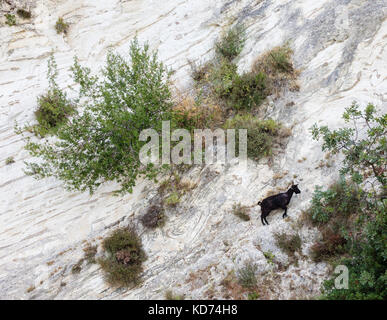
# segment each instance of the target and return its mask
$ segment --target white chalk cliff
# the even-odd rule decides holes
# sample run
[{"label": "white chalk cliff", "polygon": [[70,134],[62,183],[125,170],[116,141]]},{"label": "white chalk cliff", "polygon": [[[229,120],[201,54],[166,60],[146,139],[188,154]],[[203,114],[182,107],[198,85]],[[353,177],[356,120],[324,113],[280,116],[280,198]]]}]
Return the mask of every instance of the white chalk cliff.
[{"label": "white chalk cliff", "polygon": [[[307,256],[309,249],[319,232],[302,224],[300,212],[308,208],[315,185],[326,185],[336,180],[340,158],[330,158],[331,166],[318,166],[324,158],[320,143],[313,141],[309,129],[315,122],[335,128],[343,124],[341,115],[354,99],[364,106],[370,101],[385,112],[387,108],[387,4],[384,0],[127,0],[38,0],[34,1],[3,1],[0,5],[0,115],[0,299],[162,299],[168,289],[189,299],[222,298],[227,297],[221,282],[231,270],[236,270],[250,259],[258,265],[257,276],[265,298],[280,299],[310,298],[319,294],[320,286],[329,271],[325,263],[316,264]],[[57,179],[36,180],[23,174],[24,162],[30,157],[20,136],[14,133],[14,123],[33,122],[37,96],[46,90],[47,59],[53,51],[59,70],[58,84],[65,89],[71,82],[68,70],[76,54],[82,63],[97,71],[109,49],[126,54],[130,42],[137,33],[140,42],[148,41],[153,49],[158,49],[160,59],[176,71],[173,76],[175,86],[181,90],[189,89],[192,84],[188,60],[205,61],[213,56],[214,42],[223,30],[236,21],[243,22],[247,27],[247,41],[237,63],[240,71],[249,70],[254,59],[267,50],[288,41],[294,52],[294,64],[300,71],[300,92],[287,92],[277,100],[266,100],[267,116],[293,127],[288,146],[276,157],[272,167],[265,160],[249,164],[248,170],[240,170],[235,166],[212,165],[191,171],[184,177],[198,182],[198,187],[185,195],[178,207],[166,211],[167,221],[164,228],[146,232],[138,221],[157,192],[157,185],[147,180],[140,180],[131,195],[113,196],[114,184],[105,184],[93,195],[65,191]],[[84,265],[80,274],[73,274],[70,269],[83,255],[85,241],[96,245],[118,225],[137,224],[148,259],[144,264],[143,283],[134,289],[112,289],[104,280],[102,271],[97,264]],[[285,189],[296,174],[302,194],[293,197],[288,210],[289,219],[283,219],[280,213],[270,214],[270,226],[261,226],[259,206],[250,210],[251,220],[245,223],[229,212],[235,201],[249,206],[263,198],[268,191],[278,188]],[[303,255],[297,263],[278,271],[264,256],[263,252],[272,251],[276,260],[286,264],[288,256],[275,246],[273,234],[280,231],[295,232],[301,233]],[[10,8],[9,2],[31,8],[32,18],[26,21],[18,17],[16,26],[6,26],[3,13]],[[71,24],[67,35],[57,35],[54,26],[59,16]],[[6,166],[5,160],[12,156],[16,162]],[[273,179],[275,173],[283,174],[283,178]]]}]

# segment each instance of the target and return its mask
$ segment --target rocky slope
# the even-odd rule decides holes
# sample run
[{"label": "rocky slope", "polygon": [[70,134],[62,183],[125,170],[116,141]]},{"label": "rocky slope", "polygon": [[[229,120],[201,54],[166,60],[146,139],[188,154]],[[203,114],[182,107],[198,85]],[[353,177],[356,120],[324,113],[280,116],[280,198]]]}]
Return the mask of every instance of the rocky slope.
[{"label": "rocky slope", "polygon": [[[382,0],[219,0],[209,1],[168,0],[162,1],[142,0],[112,1],[90,0],[40,0],[36,1],[2,1],[2,12],[10,9],[8,2],[26,5],[33,11],[31,20],[17,19],[17,26],[4,25],[5,17],[0,19],[0,298],[5,299],[162,299],[169,289],[188,298],[234,298],[239,296],[225,287],[223,280],[247,261],[254,261],[257,265],[261,298],[308,298],[318,295],[320,286],[329,269],[324,263],[315,264],[307,256],[309,248],[319,233],[303,223],[300,213],[308,207],[315,185],[326,185],[334,180],[340,163],[338,158],[330,158],[330,166],[319,165],[325,159],[319,144],[312,140],[308,129],[316,122],[336,127],[343,124],[340,115],[354,99],[363,105],[370,102],[385,110],[387,106],[386,60],[387,4]],[[300,71],[300,92],[287,92],[278,100],[269,99],[265,104],[267,116],[281,121],[293,128],[292,135],[286,149],[276,157],[271,167],[265,160],[250,164],[246,171],[234,166],[210,165],[202,169],[196,168],[184,177],[198,183],[197,187],[185,196],[181,204],[167,212],[168,221],[164,227],[155,231],[144,231],[138,221],[152,199],[157,196],[157,186],[148,181],[140,181],[132,194],[115,198],[112,194],[113,184],[105,185],[93,195],[66,192],[55,178],[37,181],[23,173],[24,161],[29,157],[19,136],[14,133],[14,123],[33,122],[37,96],[45,91],[47,58],[53,50],[60,73],[58,82],[64,89],[70,82],[68,70],[75,55],[85,64],[96,70],[110,49],[125,53],[131,40],[137,32],[140,41],[149,41],[152,48],[158,49],[161,60],[176,71],[173,80],[179,90],[186,90],[192,85],[188,60],[205,61],[212,56],[214,42],[224,28],[236,21],[244,22],[247,27],[247,41],[238,63],[239,71],[248,70],[255,59],[266,50],[288,41],[294,52],[295,65]],[[70,269],[83,255],[85,241],[95,244],[118,225],[138,224],[148,258],[142,284],[132,290],[109,288],[97,264],[85,265],[79,274],[73,274]],[[251,221],[243,222],[229,212],[235,201],[251,206],[273,189],[285,189],[296,175],[302,193],[292,200],[288,211],[290,218],[283,220],[279,213],[269,215],[270,226],[261,226],[258,206],[250,209]],[[303,242],[298,264],[278,269],[278,263],[286,265],[289,257],[274,245],[274,232],[299,232]],[[54,24],[61,15],[71,24],[66,36],[56,34]],[[274,254],[276,263],[272,264],[263,256],[268,250]],[[15,163],[6,166],[5,159],[14,156]]]}]

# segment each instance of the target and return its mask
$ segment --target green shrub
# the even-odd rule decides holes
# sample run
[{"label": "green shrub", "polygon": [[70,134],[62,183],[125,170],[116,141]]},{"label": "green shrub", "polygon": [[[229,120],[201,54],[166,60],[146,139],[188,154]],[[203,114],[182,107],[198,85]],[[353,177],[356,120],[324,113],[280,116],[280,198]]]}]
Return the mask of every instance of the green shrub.
[{"label": "green shrub", "polygon": [[255,292],[252,292],[248,293],[248,300],[258,300],[260,298],[260,294],[259,293],[254,291]]},{"label": "green shrub", "polygon": [[103,270],[105,271],[107,280],[110,284],[115,285],[124,286],[135,285],[139,283],[140,277],[143,270],[142,263],[146,260],[146,256],[143,250],[141,241],[134,229],[126,228],[122,228],[113,232],[113,234],[103,240],[103,247],[109,256],[105,258],[98,259],[98,262]]},{"label": "green shrub", "polygon": [[16,13],[17,13],[18,16],[24,19],[30,19],[31,17],[31,12],[24,9],[19,8]]},{"label": "green shrub", "polygon": [[14,158],[12,157],[8,157],[5,162],[6,165],[9,165],[15,162]]},{"label": "green shrub", "polygon": [[326,223],[333,217],[336,219],[342,218],[345,220],[352,214],[360,213],[362,206],[362,201],[363,193],[354,183],[348,183],[343,177],[339,181],[330,186],[327,190],[323,191],[321,186],[317,186],[316,185],[311,204],[310,213],[313,221],[319,223]]},{"label": "green shrub", "polygon": [[16,19],[15,15],[11,14],[5,14],[6,20],[6,22],[5,22],[8,26],[12,26],[16,25]]},{"label": "green shrub", "polygon": [[74,107],[72,103],[67,99],[65,94],[57,88],[51,88],[45,95],[41,95],[38,99],[38,107],[35,113],[36,120],[38,121],[38,124],[31,127],[32,131],[38,136],[43,137],[48,134],[55,133],[59,126],[65,122],[66,122],[68,117],[74,112]]},{"label": "green shrub", "polygon": [[289,256],[294,256],[295,251],[296,252],[301,252],[301,246],[302,242],[300,237],[298,234],[290,235],[289,235],[285,233],[276,233],[274,236],[276,241],[276,245]]},{"label": "green shrub", "polygon": [[243,206],[239,203],[235,204],[233,204],[232,211],[232,213],[238,217],[242,220],[245,221],[249,221],[250,219],[250,217],[247,212],[247,207]]},{"label": "green shrub", "polygon": [[238,110],[241,109],[250,109],[253,107],[258,105],[267,97],[268,93],[266,89],[266,78],[265,74],[261,72],[256,74],[250,72],[242,75],[236,75],[233,80],[231,89],[227,99],[229,105]]},{"label": "green shrub", "polygon": [[[152,179],[163,167],[156,167],[151,163],[144,165],[139,161],[140,149],[148,142],[139,140],[139,136],[142,130],[151,128],[161,133],[162,121],[170,119],[171,109],[171,95],[168,85],[169,74],[163,64],[158,61],[156,53],[150,54],[148,45],[140,47],[136,38],[130,45],[130,63],[118,54],[108,53],[106,64],[99,77],[92,75],[90,69],[81,67],[76,60],[72,69],[75,83],[79,85],[79,97],[77,101],[83,108],[83,112],[75,114],[70,121],[63,123],[56,132],[58,139],[54,141],[28,142],[26,147],[34,157],[38,157],[43,161],[28,163],[27,174],[33,175],[38,178],[53,176],[63,180],[67,189],[83,191],[88,190],[91,194],[105,181],[116,181],[120,186],[120,193],[131,192],[138,176],[144,176]],[[78,101],[81,97],[82,104]]]},{"label": "green shrub", "polygon": [[[279,142],[289,134],[286,130],[282,130],[280,124],[271,119],[267,120],[261,120],[250,115],[246,114],[247,115],[236,115],[234,118],[227,120],[224,126],[225,129],[247,129],[247,156],[255,160],[258,160],[264,157],[272,155],[272,145]],[[236,132],[236,137],[235,150],[239,150],[239,135],[237,130]]]},{"label": "green shrub", "polygon": [[241,52],[244,46],[245,42],[245,27],[242,25],[236,25],[225,32],[215,45],[216,47],[216,53],[220,56],[225,58],[231,60],[238,56]]},{"label": "green shrub", "polygon": [[69,24],[65,22],[63,18],[61,16],[57,21],[55,25],[55,27],[57,34],[58,34],[62,33],[67,34],[69,28]]},{"label": "green shrub", "polygon": [[180,196],[179,192],[175,191],[174,190],[165,200],[165,204],[168,206],[176,206],[179,202],[180,204]]},{"label": "green shrub", "polygon": [[334,283],[335,276],[324,282],[323,288],[324,298],[332,300],[341,300],[345,299],[350,300],[380,300],[387,300],[387,248],[387,217],[385,209],[386,203],[385,206],[375,213],[375,220],[367,223],[364,232],[364,237],[356,243],[351,253],[351,257],[342,259],[336,263],[348,266],[349,278],[348,289],[336,289]]},{"label": "green shrub", "polygon": [[167,290],[169,291],[166,291],[165,295],[165,299],[168,300],[183,300],[185,299],[184,295],[178,295],[174,294],[172,290]]},{"label": "green shrub", "polygon": [[256,286],[257,284],[257,279],[255,275],[255,274],[257,270],[257,265],[250,262],[246,262],[244,266],[237,271],[237,275],[238,281],[241,286],[245,288],[252,288]]}]

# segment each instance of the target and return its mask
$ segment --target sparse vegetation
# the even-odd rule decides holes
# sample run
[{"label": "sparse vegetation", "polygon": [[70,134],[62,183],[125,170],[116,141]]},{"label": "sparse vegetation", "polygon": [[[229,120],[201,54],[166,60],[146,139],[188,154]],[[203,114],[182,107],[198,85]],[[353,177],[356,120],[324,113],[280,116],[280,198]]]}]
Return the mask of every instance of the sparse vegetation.
[{"label": "sparse vegetation", "polygon": [[[227,120],[224,126],[225,129],[247,129],[247,138],[248,142],[247,147],[247,154],[251,159],[258,160],[264,157],[272,155],[272,148],[274,144],[283,143],[290,134],[289,130],[285,128],[280,124],[271,119],[267,120],[261,120],[248,114],[245,115],[238,115],[231,119]],[[236,150],[239,150],[239,135],[237,130],[236,133]]]},{"label": "sparse vegetation", "polygon": [[244,46],[245,40],[245,29],[244,25],[239,24],[227,30],[221,37],[215,45],[216,47],[216,53],[220,56],[225,58],[231,61],[233,59],[237,57],[241,52]]},{"label": "sparse vegetation", "polygon": [[65,22],[63,18],[61,16],[57,21],[55,25],[56,32],[59,34],[63,33],[66,34],[67,34],[69,28],[69,24]]},{"label": "sparse vegetation", "polygon": [[31,12],[21,8],[18,8],[16,12],[18,16],[24,19],[30,19],[31,17]]},{"label": "sparse vegetation", "polygon": [[113,232],[113,234],[103,240],[103,247],[107,254],[107,257],[98,259],[98,262],[103,270],[105,271],[107,280],[110,284],[120,286],[127,286],[139,284],[141,274],[143,270],[142,265],[146,258],[145,252],[143,250],[141,241],[134,229],[128,228],[120,228]]},{"label": "sparse vegetation", "polygon": [[84,261],[84,259],[80,259],[77,263],[73,265],[71,271],[73,274],[77,274],[81,272],[82,268],[82,265]]},{"label": "sparse vegetation", "polygon": [[91,246],[93,245],[88,244],[83,250],[84,252],[84,259],[86,260],[88,264],[91,264],[96,263],[95,254],[96,256],[98,247],[99,246],[95,245]]},{"label": "sparse vegetation", "polygon": [[178,295],[174,294],[172,290],[167,290],[169,291],[166,291],[165,295],[165,299],[168,300],[183,300],[185,299],[184,295]]},{"label": "sparse vegetation", "polygon": [[245,288],[251,288],[256,287],[257,283],[257,279],[255,274],[257,270],[257,266],[254,264],[250,262],[246,262],[244,266],[245,267],[240,268],[237,272],[238,281],[241,286]]},{"label": "sparse vegetation", "polygon": [[245,221],[249,221],[250,219],[250,217],[247,212],[247,207],[245,206],[243,206],[239,203],[235,204],[233,204],[232,211],[233,214],[238,217],[242,220]]},{"label": "sparse vegetation", "polygon": [[15,163],[14,157],[10,156],[12,157],[8,157],[5,162],[6,165],[11,165],[9,164]]},{"label": "sparse vegetation", "polygon": [[302,242],[300,236],[296,234],[289,235],[285,233],[275,233],[274,236],[276,241],[276,245],[284,252],[290,257],[294,256],[295,252],[301,252],[301,246]]},{"label": "sparse vegetation", "polygon": [[15,15],[7,13],[6,15],[5,13],[6,21],[5,23],[9,26],[13,26],[16,25],[16,19]]},{"label": "sparse vegetation", "polygon": [[153,205],[148,208],[148,209],[146,213],[142,216],[141,221],[144,227],[153,229],[157,227],[162,227],[165,223],[164,207],[157,205]]}]

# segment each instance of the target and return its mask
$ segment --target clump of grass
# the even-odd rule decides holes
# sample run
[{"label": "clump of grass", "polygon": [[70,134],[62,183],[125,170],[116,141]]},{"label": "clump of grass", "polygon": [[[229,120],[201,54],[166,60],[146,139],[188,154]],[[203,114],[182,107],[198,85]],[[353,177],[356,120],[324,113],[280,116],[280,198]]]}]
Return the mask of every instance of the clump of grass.
[{"label": "clump of grass", "polygon": [[61,16],[57,21],[55,25],[56,32],[59,34],[62,33],[67,34],[69,28],[69,24],[65,22],[63,18]]},{"label": "clump of grass", "polygon": [[244,46],[245,40],[246,40],[245,29],[244,25],[240,24],[233,27],[226,31],[216,43],[215,45],[217,54],[229,60],[231,60],[238,56],[241,52]]},{"label": "clump of grass", "polygon": [[180,204],[180,196],[178,192],[177,191],[173,191],[165,200],[164,203],[168,206],[176,206],[179,202]]},{"label": "clump of grass", "polygon": [[15,163],[14,157],[10,156],[12,157],[8,157],[5,162],[6,165],[11,165],[9,164]]},{"label": "clump of grass", "polygon": [[290,256],[294,256],[295,252],[300,252],[301,250],[301,246],[302,242],[300,237],[298,234],[290,235],[289,235],[285,233],[275,233],[274,236],[276,241],[276,245],[283,251]]},{"label": "clump of grass", "polygon": [[256,291],[248,293],[248,300],[258,300],[260,298],[260,294],[257,292]]},{"label": "clump of grass", "polygon": [[232,211],[232,213],[241,219],[241,220],[245,221],[249,221],[250,219],[250,217],[247,212],[247,207],[245,206],[243,206],[239,203],[235,204],[233,204]]},{"label": "clump of grass", "polygon": [[18,16],[24,19],[30,19],[31,17],[31,12],[21,8],[18,8],[16,12]]},{"label": "clump of grass", "polygon": [[[287,139],[290,133],[287,129],[282,127],[282,125],[271,119],[267,120],[261,120],[249,114],[244,115],[238,115],[233,118],[226,121],[224,128],[226,129],[247,129],[247,154],[251,159],[258,160],[264,157],[272,155],[272,147],[276,144],[283,146]],[[236,150],[239,150],[239,132],[236,130]]]},{"label": "clump of grass", "polygon": [[165,223],[165,219],[164,210],[162,206],[153,205],[148,208],[148,209],[146,213],[142,216],[141,221],[144,227],[152,229],[163,226]]},{"label": "clump of grass", "polygon": [[185,299],[184,295],[178,295],[174,294],[172,290],[167,290],[169,291],[166,291],[165,295],[165,299],[168,300],[183,300]]},{"label": "clump of grass", "polygon": [[280,46],[274,48],[260,56],[254,63],[252,69],[253,74],[263,73],[266,77],[266,94],[269,95],[275,94],[278,96],[280,91],[287,86],[291,91],[295,91],[299,90],[299,86],[296,80],[299,73],[294,67],[291,59],[293,52],[288,45]]},{"label": "clump of grass", "polygon": [[93,245],[88,245],[83,249],[84,253],[84,259],[88,262],[86,263],[91,264],[96,263],[95,255],[97,254],[98,247],[97,245],[91,246]]},{"label": "clump of grass", "polygon": [[270,251],[266,251],[268,252],[263,252],[263,254],[269,264],[274,265],[274,263],[275,255]]},{"label": "clump of grass", "polygon": [[250,262],[246,262],[244,266],[237,271],[237,275],[238,281],[241,286],[245,288],[251,288],[256,287],[257,283],[257,279],[255,275],[255,274],[257,270],[257,265]]},{"label": "clump of grass", "polygon": [[6,15],[5,13],[6,21],[5,23],[9,26],[13,26],[16,25],[16,19],[15,15],[7,13]]},{"label": "clump of grass", "polygon": [[84,260],[83,258],[81,259],[75,264],[73,266],[71,270],[71,271],[73,274],[77,274],[81,272],[82,268],[82,265]]},{"label": "clump of grass", "polygon": [[221,108],[217,105],[209,103],[207,104],[204,103],[200,105],[196,103],[192,97],[186,96],[179,101],[173,108],[173,115],[174,125],[178,128],[185,128],[191,132],[195,129],[199,129],[210,128],[215,126],[221,122],[223,117]]},{"label": "clump of grass", "polygon": [[124,286],[135,285],[139,283],[140,277],[143,270],[142,264],[146,257],[145,253],[143,250],[141,240],[133,228],[121,228],[114,231],[112,235],[104,239],[102,244],[105,251],[107,252],[108,256],[97,260],[103,270],[105,271],[107,280],[112,285]]}]

